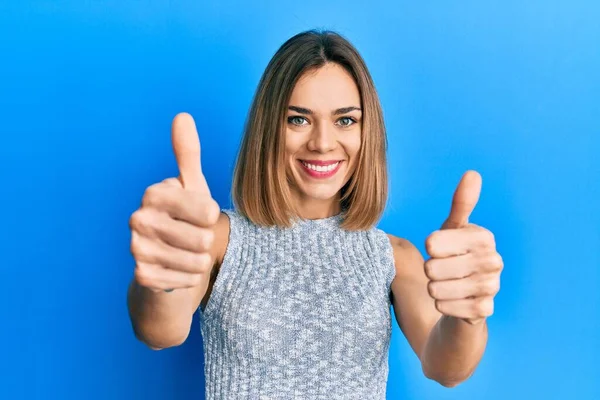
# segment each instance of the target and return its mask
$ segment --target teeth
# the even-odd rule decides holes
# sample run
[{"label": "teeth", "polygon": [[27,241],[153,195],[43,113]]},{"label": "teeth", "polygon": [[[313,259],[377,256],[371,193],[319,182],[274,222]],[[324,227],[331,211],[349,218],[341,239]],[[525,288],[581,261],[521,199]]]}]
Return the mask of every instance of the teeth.
[{"label": "teeth", "polygon": [[301,162],[308,168],[318,172],[328,172],[333,170],[338,166],[339,162],[337,162],[333,164],[325,166],[318,166],[311,164],[310,164],[303,161]]}]

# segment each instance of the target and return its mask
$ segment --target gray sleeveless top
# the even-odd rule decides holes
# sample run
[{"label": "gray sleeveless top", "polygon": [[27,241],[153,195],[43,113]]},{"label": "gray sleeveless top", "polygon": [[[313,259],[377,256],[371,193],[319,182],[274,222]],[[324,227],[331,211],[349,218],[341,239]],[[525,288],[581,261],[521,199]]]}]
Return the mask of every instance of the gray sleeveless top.
[{"label": "gray sleeveless top", "polygon": [[205,392],[207,400],[266,399],[385,399],[388,373],[388,354],[391,335],[391,283],[395,275],[393,252],[388,236],[377,228],[359,232],[346,231],[339,226],[342,220],[340,215],[318,220],[302,220],[290,228],[262,227],[255,225],[236,211],[224,210],[230,220],[229,243],[205,309],[199,309],[205,366]]}]

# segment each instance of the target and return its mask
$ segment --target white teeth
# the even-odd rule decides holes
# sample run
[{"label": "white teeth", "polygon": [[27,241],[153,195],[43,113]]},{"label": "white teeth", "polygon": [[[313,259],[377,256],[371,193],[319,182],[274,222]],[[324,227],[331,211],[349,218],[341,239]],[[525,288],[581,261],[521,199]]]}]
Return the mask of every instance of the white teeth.
[{"label": "white teeth", "polygon": [[303,161],[301,162],[308,168],[318,172],[328,172],[333,170],[338,166],[339,162],[325,166],[319,166],[307,163]]}]

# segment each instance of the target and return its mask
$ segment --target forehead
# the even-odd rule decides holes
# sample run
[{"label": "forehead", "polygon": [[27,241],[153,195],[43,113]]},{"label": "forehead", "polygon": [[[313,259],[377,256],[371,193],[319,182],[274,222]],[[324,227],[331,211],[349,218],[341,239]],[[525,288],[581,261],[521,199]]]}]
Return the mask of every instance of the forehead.
[{"label": "forehead", "polygon": [[306,107],[315,110],[324,111],[328,111],[344,107],[353,106],[361,107],[360,96],[358,88],[352,76],[342,67],[334,63],[329,63],[324,66],[317,69],[308,71],[301,76],[293,90],[290,100],[290,105]]}]

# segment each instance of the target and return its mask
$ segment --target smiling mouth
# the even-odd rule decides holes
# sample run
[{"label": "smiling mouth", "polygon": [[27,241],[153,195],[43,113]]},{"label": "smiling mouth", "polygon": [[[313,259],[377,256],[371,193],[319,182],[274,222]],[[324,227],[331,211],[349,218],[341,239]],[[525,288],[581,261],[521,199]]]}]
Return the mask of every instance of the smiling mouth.
[{"label": "smiling mouth", "polygon": [[313,178],[323,179],[324,178],[328,178],[334,175],[338,171],[340,167],[344,160],[319,161],[315,161],[311,160],[307,161],[303,160],[299,160],[300,164],[303,168],[302,168],[306,174]]}]

